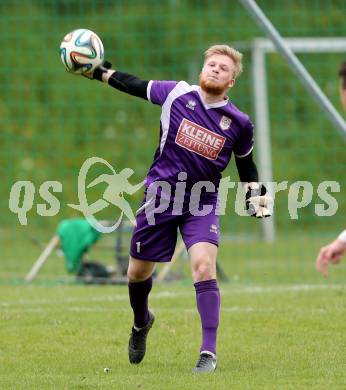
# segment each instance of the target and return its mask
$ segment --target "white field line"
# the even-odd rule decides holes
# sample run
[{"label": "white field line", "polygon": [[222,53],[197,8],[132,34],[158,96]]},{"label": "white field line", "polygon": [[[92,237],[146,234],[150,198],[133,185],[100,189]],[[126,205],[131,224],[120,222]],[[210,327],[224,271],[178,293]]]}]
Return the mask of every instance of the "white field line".
[{"label": "white field line", "polygon": [[[95,313],[110,313],[114,314],[118,312],[130,313],[130,308],[109,308],[93,307],[95,308],[85,307],[74,306],[70,307],[66,307],[63,311],[70,312]],[[254,312],[272,312],[276,310],[272,309],[261,309],[249,307],[243,307],[236,306],[232,307],[221,307],[221,312],[243,312],[247,313]],[[41,307],[36,308],[23,308],[17,309],[5,308],[2,313],[6,315],[7,314],[13,314],[36,313],[46,313],[45,309]],[[178,310],[175,308],[160,308],[155,310],[155,313],[168,312],[175,312]],[[197,309],[179,309],[179,312],[184,313],[194,314],[198,314]]]},{"label": "white field line", "polygon": [[[111,308],[73,306],[64,308],[64,312],[91,313],[106,313],[115,314],[120,312],[125,313],[130,313],[131,311],[130,307],[122,308]],[[283,311],[276,308],[261,308],[232,306],[228,307],[221,306],[221,313],[277,313]],[[33,308],[29,307],[23,308],[15,308],[7,307],[1,310],[0,319],[6,319],[6,315],[15,315],[13,314],[21,315],[26,313],[43,314],[47,313],[47,309],[42,307]],[[313,309],[307,314],[312,315],[329,315],[328,310],[322,309]],[[175,308],[156,308],[154,313],[176,313],[177,309]],[[179,309],[179,312],[187,314],[197,315],[198,313],[196,308],[187,308],[185,309]],[[294,313],[304,312],[306,314],[306,310],[294,310]],[[339,310],[344,312],[343,308]],[[63,321],[57,320],[58,323]]]},{"label": "white field line", "polygon": [[[63,281],[69,281],[74,280],[74,275],[68,276],[67,275],[62,273],[63,274],[48,275],[44,275],[44,279],[47,280],[58,281],[56,280]],[[24,273],[19,273],[15,271],[9,271],[3,272],[4,271],[0,272],[0,277],[5,279],[6,278],[10,277],[24,280],[25,275],[22,274]],[[13,263],[17,260],[12,260]]]},{"label": "white field line", "polygon": [[[300,285],[280,286],[233,286],[229,288],[221,288],[221,295],[252,294],[282,293],[287,292],[306,292],[320,290],[341,290],[346,288],[346,285],[340,284],[333,284],[329,285],[321,284],[310,285],[306,284],[298,284]],[[115,293],[114,295],[110,295],[93,297],[85,297],[81,298],[77,297],[71,297],[59,299],[42,299],[36,300],[20,299],[16,301],[0,301],[0,308],[13,306],[40,305],[57,305],[79,303],[84,303],[88,304],[100,302],[106,302],[129,301],[128,293],[124,294]],[[180,297],[194,297],[194,291],[192,287],[190,292],[176,292],[172,291],[153,293],[150,295],[150,299],[174,299]]]}]

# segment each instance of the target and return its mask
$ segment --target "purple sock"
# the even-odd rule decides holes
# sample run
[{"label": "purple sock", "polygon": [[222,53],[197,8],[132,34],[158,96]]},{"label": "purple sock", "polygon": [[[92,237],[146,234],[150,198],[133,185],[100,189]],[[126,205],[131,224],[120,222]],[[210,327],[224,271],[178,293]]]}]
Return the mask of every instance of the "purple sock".
[{"label": "purple sock", "polygon": [[200,351],[209,351],[216,354],[216,343],[217,331],[219,323],[220,299],[220,294],[216,279],[204,281],[195,283],[197,307],[201,318],[202,328],[202,343]]},{"label": "purple sock", "polygon": [[150,277],[146,280],[141,282],[129,282],[128,285],[130,303],[134,313],[134,325],[139,328],[144,327],[147,323],[149,318],[148,305],[148,296],[151,290],[152,286],[152,277]]}]

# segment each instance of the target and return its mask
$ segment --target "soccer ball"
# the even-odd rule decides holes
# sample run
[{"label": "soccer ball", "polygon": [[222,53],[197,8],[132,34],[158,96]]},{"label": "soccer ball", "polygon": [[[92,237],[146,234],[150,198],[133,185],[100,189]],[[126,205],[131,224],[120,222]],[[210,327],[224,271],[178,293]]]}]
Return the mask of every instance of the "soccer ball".
[{"label": "soccer ball", "polygon": [[67,34],[64,38],[60,46],[60,56],[63,64],[68,72],[75,74],[82,74],[87,72],[91,72],[103,62],[104,58],[104,48],[101,39],[93,31],[86,29],[77,29]]}]

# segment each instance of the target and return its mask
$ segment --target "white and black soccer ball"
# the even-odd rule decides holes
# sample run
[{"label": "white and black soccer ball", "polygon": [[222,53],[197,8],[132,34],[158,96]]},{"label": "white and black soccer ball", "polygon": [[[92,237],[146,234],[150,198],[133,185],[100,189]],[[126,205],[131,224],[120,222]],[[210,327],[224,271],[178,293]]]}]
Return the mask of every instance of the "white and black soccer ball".
[{"label": "white and black soccer ball", "polygon": [[104,52],[103,43],[96,33],[87,29],[77,29],[65,35],[65,36],[60,46],[60,54],[62,62],[68,72],[76,74],[82,74],[87,72],[91,72],[97,67],[103,63],[104,57]]}]

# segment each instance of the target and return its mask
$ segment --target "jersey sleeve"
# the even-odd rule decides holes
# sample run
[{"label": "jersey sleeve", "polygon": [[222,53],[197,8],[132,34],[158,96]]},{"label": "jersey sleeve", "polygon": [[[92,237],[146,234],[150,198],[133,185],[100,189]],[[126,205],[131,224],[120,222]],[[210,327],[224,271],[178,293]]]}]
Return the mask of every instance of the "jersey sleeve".
[{"label": "jersey sleeve", "polygon": [[253,149],[254,143],[254,126],[250,120],[248,120],[246,124],[242,129],[237,143],[234,149],[234,152],[235,156],[239,158],[244,157],[250,154]]},{"label": "jersey sleeve", "polygon": [[346,228],[338,237],[338,239],[346,244]]},{"label": "jersey sleeve", "polygon": [[162,81],[152,80],[148,82],[147,91],[147,99],[154,104],[156,104],[162,106],[166,100],[169,94],[174,88],[177,84],[177,82],[175,81]]}]

